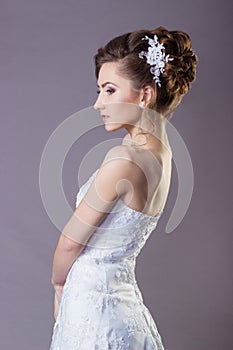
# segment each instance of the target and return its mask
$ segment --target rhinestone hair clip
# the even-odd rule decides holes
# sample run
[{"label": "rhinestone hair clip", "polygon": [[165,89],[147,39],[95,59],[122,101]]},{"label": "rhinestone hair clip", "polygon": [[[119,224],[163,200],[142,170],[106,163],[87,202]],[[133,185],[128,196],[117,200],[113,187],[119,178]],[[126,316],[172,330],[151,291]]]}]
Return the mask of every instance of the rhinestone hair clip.
[{"label": "rhinestone hair clip", "polygon": [[148,50],[149,51],[142,51],[139,53],[139,57],[142,58],[146,57],[147,59],[147,63],[151,65],[150,71],[154,77],[153,78],[158,85],[160,88],[161,86],[160,77],[159,79],[160,74],[164,72],[165,68],[164,70],[165,64],[169,61],[171,61],[175,58],[169,58],[170,54],[166,55],[164,54],[166,53],[161,51],[165,49],[164,45],[159,43],[157,35],[154,35],[154,39],[152,39],[147,36],[143,37],[142,40],[148,40],[149,45]]}]

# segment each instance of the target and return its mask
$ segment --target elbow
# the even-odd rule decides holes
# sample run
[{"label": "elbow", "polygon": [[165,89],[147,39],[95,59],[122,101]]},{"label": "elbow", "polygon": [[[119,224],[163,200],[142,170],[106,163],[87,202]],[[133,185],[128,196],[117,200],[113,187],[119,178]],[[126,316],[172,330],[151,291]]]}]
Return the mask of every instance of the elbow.
[{"label": "elbow", "polygon": [[77,253],[81,251],[84,247],[83,245],[79,243],[74,241],[68,237],[66,236],[62,233],[59,240],[59,244],[62,249],[67,252],[77,252]]}]

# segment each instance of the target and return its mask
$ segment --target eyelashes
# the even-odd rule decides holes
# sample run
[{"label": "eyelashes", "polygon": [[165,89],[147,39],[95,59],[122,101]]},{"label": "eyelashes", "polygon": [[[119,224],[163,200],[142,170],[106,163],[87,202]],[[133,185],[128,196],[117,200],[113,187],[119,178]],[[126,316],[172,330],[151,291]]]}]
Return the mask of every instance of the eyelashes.
[{"label": "eyelashes", "polygon": [[110,95],[115,92],[115,90],[110,88],[105,91]]},{"label": "eyelashes", "polygon": [[[110,95],[114,93],[116,91],[114,89],[110,88],[109,87],[106,91],[107,94]],[[97,90],[96,93],[99,94],[100,94],[100,90]]]}]

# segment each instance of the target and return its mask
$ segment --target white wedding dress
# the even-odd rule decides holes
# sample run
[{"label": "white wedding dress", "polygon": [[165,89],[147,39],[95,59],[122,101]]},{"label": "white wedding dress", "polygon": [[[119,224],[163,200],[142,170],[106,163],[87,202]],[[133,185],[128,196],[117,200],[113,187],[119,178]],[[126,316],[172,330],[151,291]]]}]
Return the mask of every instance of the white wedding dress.
[{"label": "white wedding dress", "polygon": [[[143,213],[130,208],[119,198],[101,224],[94,232],[87,245],[72,266],[68,274],[64,287],[57,318],[53,328],[52,340],[50,346],[50,350],[164,350],[161,338],[154,319],[145,305],[135,277],[135,268],[136,258],[152,232],[156,227],[163,210],[155,217]],[[77,207],[99,169],[97,169],[78,192],[76,202]]]}]

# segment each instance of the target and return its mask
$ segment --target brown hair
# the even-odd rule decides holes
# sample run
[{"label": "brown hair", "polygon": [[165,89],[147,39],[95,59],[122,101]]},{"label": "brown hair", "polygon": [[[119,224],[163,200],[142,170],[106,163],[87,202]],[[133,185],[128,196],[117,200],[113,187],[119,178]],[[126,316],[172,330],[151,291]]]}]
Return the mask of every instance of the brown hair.
[{"label": "brown hair", "polygon": [[[182,98],[188,91],[196,76],[196,69],[197,57],[193,50],[190,38],[188,34],[182,31],[175,30],[169,31],[165,28],[161,26],[152,30],[139,30],[127,33],[112,39],[103,47],[99,48],[94,57],[95,65],[95,74],[98,79],[100,69],[103,64],[107,62],[120,62],[118,72],[131,81],[134,88],[139,90],[147,85],[149,85],[156,89],[156,100],[151,103],[149,107],[160,113],[165,115],[173,111],[180,102]],[[164,72],[160,75],[161,87],[157,86],[150,71],[150,65],[146,63],[146,60],[139,58],[139,52],[148,50],[148,41],[141,39],[146,36],[153,38],[156,33],[160,43],[164,45],[166,56],[168,53],[173,60],[166,63]]]}]

